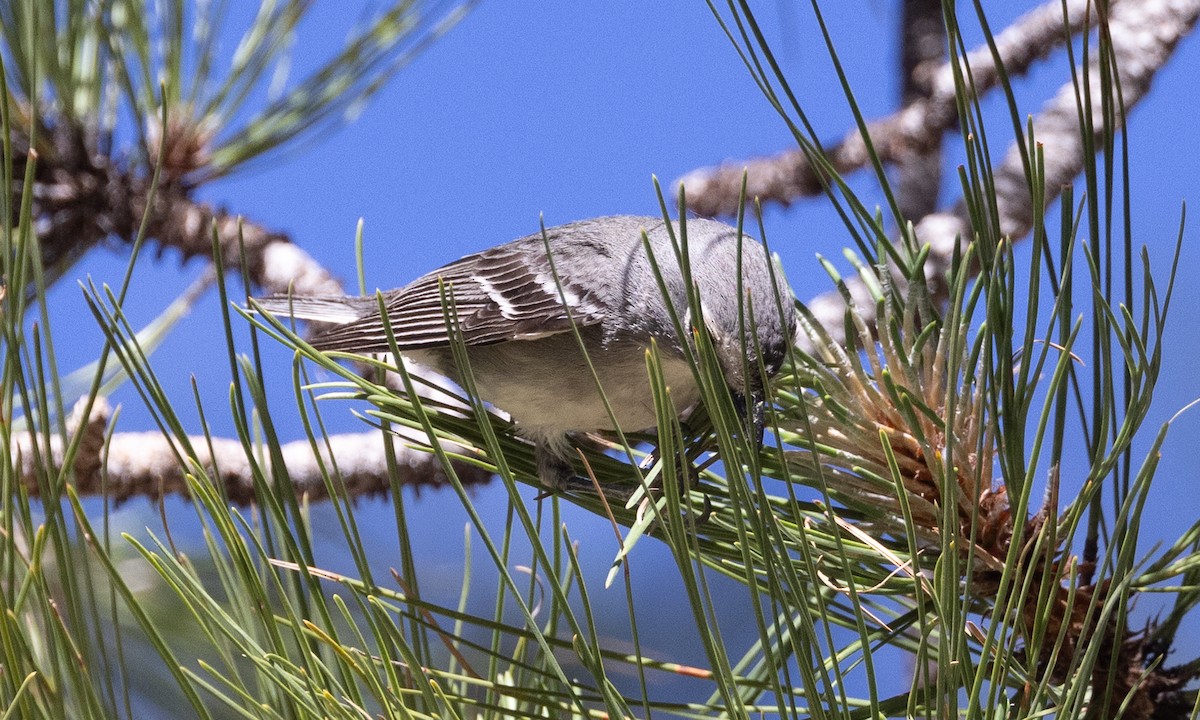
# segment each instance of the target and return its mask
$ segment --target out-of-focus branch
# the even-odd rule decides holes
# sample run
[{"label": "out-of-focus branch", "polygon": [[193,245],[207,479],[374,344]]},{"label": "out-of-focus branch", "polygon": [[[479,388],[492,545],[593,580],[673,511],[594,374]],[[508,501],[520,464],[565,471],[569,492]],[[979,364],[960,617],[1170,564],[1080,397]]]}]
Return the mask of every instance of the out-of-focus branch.
[{"label": "out-of-focus branch", "polygon": [[[86,423],[81,423],[82,400],[77,406],[68,426],[69,433],[84,433],[74,463],[77,489],[81,495],[103,495],[116,502],[135,497],[157,498],[170,494],[189,495],[185,471],[176,454],[178,446],[159,432],[115,433],[106,447],[105,439],[110,414],[108,404],[101,397],[94,405]],[[335,460],[345,496],[353,498],[381,495],[391,490],[394,484],[388,470],[381,433],[374,431],[329,436],[328,447],[322,446],[320,463],[308,440],[285,443],[280,449],[289,479],[297,494],[316,501],[329,497],[321,467],[331,474],[330,453]],[[245,505],[255,501],[252,469],[243,446],[238,440],[214,438],[210,443],[204,436],[190,437],[189,442],[209,476],[221,483],[230,502]],[[411,448],[398,438],[392,440],[398,474],[396,484],[423,487],[444,485],[449,482],[435,455]],[[28,433],[16,436],[15,451],[21,459],[21,481],[31,497],[39,494],[32,441]],[[471,464],[455,462],[455,470],[462,483],[470,485],[487,482],[493,475]],[[57,435],[49,441],[49,466],[60,467],[64,459],[64,445]],[[38,450],[44,454],[47,449],[39,444]],[[40,463],[45,467],[47,458],[43,456]]]},{"label": "out-of-focus branch", "polygon": [[[1126,115],[1146,95],[1158,70],[1166,64],[1181,38],[1191,31],[1200,16],[1200,0],[1147,0],[1113,4],[1109,24],[1114,64],[1118,70]],[[1074,84],[1066,83],[1033,120],[1034,136],[1045,154],[1045,206],[1049,206],[1082,171],[1087,160],[1079,120],[1079,101]],[[972,241],[974,233],[965,205],[960,201],[953,209],[924,216],[915,227],[918,240],[932,247],[925,268],[926,279],[935,297],[945,294],[947,275],[956,247]],[[1014,143],[995,172],[997,222],[1001,234],[1018,242],[1042,219],[1033,217],[1033,205],[1019,148]],[[844,340],[845,301],[836,293],[826,293],[809,302],[808,307],[835,339]],[[1086,76],[1090,89],[1090,113],[1097,138],[1105,131],[1098,52],[1093,54]],[[866,287],[854,277],[846,283],[859,311],[870,320],[876,307]],[[1117,114],[1118,124],[1124,121],[1124,115]]]},{"label": "out-of-focus branch", "polygon": [[[172,247],[186,260],[198,256],[211,261],[214,230],[225,268],[243,268],[251,282],[266,293],[294,293],[298,295],[344,295],[341,283],[288,237],[194,199],[192,189],[185,179],[188,170],[203,159],[205,135],[180,122],[166,133],[167,148],[161,185],[151,194],[151,181],[134,169],[121,166],[95,149],[103,145],[72,124],[64,124],[49,130],[50,142],[20,158],[15,174],[14,192],[22,186],[21,177],[34,166],[33,210],[44,262],[52,279],[86,251],[107,238],[132,243],[145,221],[146,238],[162,252]],[[118,433],[113,440],[107,463],[107,484],[100,483],[98,448],[93,454],[93,472],[76,472],[82,492],[106,494],[116,499],[187,491],[174,450],[160,434],[152,433]],[[381,437],[375,433],[335,436],[331,441],[334,457],[343,463],[347,492],[356,495],[382,492],[390,487]],[[248,502],[252,497],[252,481],[244,451],[239,442],[217,439],[205,463],[218,469],[231,501]],[[301,441],[283,446],[284,457],[298,492],[321,498],[326,492],[309,445]],[[396,454],[405,470],[404,484],[438,486],[446,481],[433,457],[397,445]],[[470,467],[462,476],[483,483],[488,475]],[[395,391],[404,389],[397,375],[389,374],[384,382]],[[208,453],[207,445],[199,439],[192,440],[197,452]],[[30,492],[38,491],[31,474],[26,473]],[[428,370],[415,370],[424,377],[435,378]],[[26,463],[31,461],[30,447],[24,447]],[[52,447],[51,452],[61,454],[62,447]]]},{"label": "out-of-focus branch", "polygon": [[[215,226],[225,268],[241,268],[243,246],[245,254],[245,271],[252,283],[267,293],[284,293],[290,291],[304,295],[344,295],[342,284],[310,255],[292,242],[286,234],[272,231],[204,203],[197,202],[188,195],[175,188],[169,188],[155,198],[147,234],[163,248],[173,248],[181,252],[185,259],[196,256],[212,257],[212,230]],[[145,195],[134,199],[132,204],[136,211],[145,208]]]},{"label": "out-of-focus branch", "polygon": [[[744,172],[747,179],[746,200],[787,205],[796,199],[823,192],[821,177],[803,152],[797,148],[771,157],[725,163],[717,167],[697,169],[676,182],[683,186],[688,209],[703,216],[732,215],[738,211]],[[868,132],[880,161],[889,164],[902,163],[912,156],[926,154],[940,146],[942,135],[958,122],[953,66],[945,64],[933,73],[929,97],[909,104],[894,115],[869,123]],[[1094,4],[1088,0],[1066,0],[1065,26],[1062,0],[1052,0],[1025,15],[995,37],[997,51],[1008,76],[1020,75],[1072,36],[1093,25],[1097,20]],[[835,172],[843,176],[869,165],[870,157],[862,135],[856,129],[824,153]],[[982,96],[999,84],[999,74],[990,49],[985,46],[974,50],[967,55],[976,93]]]},{"label": "out-of-focus branch", "polygon": [[[387,78],[456,23],[473,2],[469,0],[426,13],[419,3],[397,2],[349,38],[345,50],[257,113],[246,113],[256,80],[292,46],[289,40],[304,8],[259,13],[250,32],[261,49],[232,75],[208,78],[182,76],[160,60],[139,41],[140,17],[122,25],[115,35],[103,33],[109,24],[97,24],[102,57],[111,61],[96,73],[86,52],[77,64],[86,68],[84,85],[55,86],[57,75],[27,73],[9,87],[25,88],[2,99],[14,120],[8,141],[13,161],[12,186],[6,187],[13,226],[24,221],[19,214],[28,202],[48,281],[55,282],[81,256],[101,243],[130,245],[144,231],[147,247],[211,261],[214,233],[219,257],[227,269],[242,269],[258,292],[306,295],[342,295],[343,285],[286,235],[198,200],[198,187],[328,124],[373,94]],[[107,463],[107,484],[101,488],[99,448],[82,452],[76,475],[84,492],[105,492],[115,498],[185,491],[185,483],[171,442],[155,433],[114,435]],[[385,443],[374,433],[333,437],[332,453],[341,463],[350,494],[379,492],[390,487],[384,462]],[[217,468],[232,500],[250,500],[250,468],[239,443],[217,439],[203,461]],[[318,498],[325,491],[308,443],[292,443],[282,449],[297,490]],[[201,40],[189,45],[182,6],[173,6],[155,21],[163,43],[195,49],[197,67],[206,67],[216,46]],[[396,446],[397,455],[407,470],[403,482],[435,484],[445,481],[432,457]],[[112,117],[128,114],[144,118],[145,135],[136,148],[114,143]],[[51,29],[33,38],[31,57],[55,52],[63,37]],[[32,459],[33,441],[26,436],[17,446],[27,463]],[[472,468],[463,470],[475,483],[488,476]],[[45,450],[58,462],[63,449],[54,443]],[[127,71],[138,64],[149,82],[139,85],[139,73]],[[208,453],[207,443],[192,439],[197,453]],[[393,390],[402,387],[396,375],[384,379]],[[78,73],[64,71],[57,74],[79,83]],[[43,107],[33,108],[33,96],[46,99]],[[27,465],[27,487],[37,490]],[[160,81],[171,91],[160,94]]]},{"label": "out-of-focus branch", "polygon": [[[194,199],[194,190],[179,175],[165,171],[159,187],[151,195],[151,180],[136,169],[122,166],[98,150],[101,143],[76,126],[64,124],[51,129],[51,142],[29,157],[36,160],[33,189],[33,211],[44,263],[53,279],[74,260],[98,243],[112,238],[132,244],[146,218],[146,237],[162,251],[175,248],[185,260],[198,256],[211,258],[213,230],[215,226],[225,268],[239,268],[242,262],[240,241],[245,247],[246,271],[252,283],[268,292],[286,292],[292,286],[298,294],[342,294],[341,284],[309,255],[293,244],[285,233],[271,231]],[[19,190],[30,161],[21,155],[14,172],[13,209],[20,208]],[[13,140],[19,148],[25,140],[18,136]]]},{"label": "out-of-focus branch", "polygon": [[[926,101],[933,95],[935,71],[944,63],[946,38],[943,21],[941,0],[904,0],[901,30],[901,106],[906,107],[920,101]],[[943,171],[941,143],[932,143],[924,152],[915,152],[900,161],[897,170],[896,195],[898,205],[904,217],[919,218],[936,210]]]}]

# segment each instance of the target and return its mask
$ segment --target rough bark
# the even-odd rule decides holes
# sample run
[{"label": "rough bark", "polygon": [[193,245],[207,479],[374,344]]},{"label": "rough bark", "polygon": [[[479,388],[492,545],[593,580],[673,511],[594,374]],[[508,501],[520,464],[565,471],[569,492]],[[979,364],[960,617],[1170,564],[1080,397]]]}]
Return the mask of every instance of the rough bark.
[{"label": "rough bark", "polygon": [[[110,410],[103,398],[97,399],[85,423],[81,416],[85,403],[79,402],[68,426],[69,434],[83,433],[73,465],[76,489],[83,496],[102,495],[117,503],[135,497],[159,498],[171,494],[190,496],[189,482],[213,482],[231,503],[243,505],[255,502],[255,470],[240,440],[191,436],[187,440],[207,478],[189,481],[184,473],[193,471],[181,460],[183,443],[169,439],[158,431],[117,433],[106,443]],[[326,446],[321,444],[319,457],[306,439],[283,444],[280,450],[288,478],[297,496],[317,501],[329,498],[325,472],[335,478],[336,492],[347,498],[378,496],[405,485],[438,487],[450,483],[435,455],[406,445],[401,437],[392,437],[398,475],[391,476],[383,449],[386,444],[380,431],[331,435]],[[61,467],[65,460],[65,445],[59,436],[37,442],[26,433],[15,436],[15,455],[20,458],[21,482],[31,497],[41,494],[37,471],[39,467]],[[473,465],[456,461],[454,468],[463,485],[486,483],[493,474]],[[269,458],[258,468],[270,477]],[[446,450],[462,452],[461,448],[450,446]]]}]

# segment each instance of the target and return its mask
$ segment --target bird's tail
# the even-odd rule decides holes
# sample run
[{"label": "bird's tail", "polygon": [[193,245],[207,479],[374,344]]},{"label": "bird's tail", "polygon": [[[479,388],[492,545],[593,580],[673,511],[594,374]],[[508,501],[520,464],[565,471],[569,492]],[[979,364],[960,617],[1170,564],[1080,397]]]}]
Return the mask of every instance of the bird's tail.
[{"label": "bird's tail", "polygon": [[254,300],[261,308],[273,314],[284,316],[289,315],[297,319],[333,324],[344,324],[357,320],[378,307],[376,297],[352,297],[330,296],[304,297],[284,295],[273,295]]}]

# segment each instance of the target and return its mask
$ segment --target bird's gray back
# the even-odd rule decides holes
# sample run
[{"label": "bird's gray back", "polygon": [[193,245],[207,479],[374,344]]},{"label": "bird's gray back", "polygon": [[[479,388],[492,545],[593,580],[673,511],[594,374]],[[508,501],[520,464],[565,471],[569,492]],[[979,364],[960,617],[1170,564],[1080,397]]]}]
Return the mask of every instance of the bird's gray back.
[{"label": "bird's gray back", "polygon": [[[458,330],[467,346],[513,341],[531,341],[578,327],[599,325],[609,342],[656,338],[663,347],[682,353],[682,342],[668,313],[664,312],[660,279],[681,322],[687,316],[687,292],[676,249],[683,235],[677,222],[669,232],[663,218],[648,216],[612,216],[562,224],[462,258],[385,294],[388,318],[401,350],[442,347],[450,343],[443,303],[452,293]],[[693,218],[685,223],[692,278],[699,285],[707,319],[727,334],[738,327],[737,278],[739,239],[736,229],[719,222]],[[313,339],[317,347],[362,352],[387,352],[386,336],[374,299],[353,306],[364,309],[363,315]],[[742,277],[768,277],[768,260],[761,245],[747,236],[741,242]],[[764,293],[761,283],[744,282],[759,318],[763,308],[776,308],[769,286]],[[655,262],[646,254],[643,231]],[[783,284],[787,305],[790,312],[790,293]]]}]

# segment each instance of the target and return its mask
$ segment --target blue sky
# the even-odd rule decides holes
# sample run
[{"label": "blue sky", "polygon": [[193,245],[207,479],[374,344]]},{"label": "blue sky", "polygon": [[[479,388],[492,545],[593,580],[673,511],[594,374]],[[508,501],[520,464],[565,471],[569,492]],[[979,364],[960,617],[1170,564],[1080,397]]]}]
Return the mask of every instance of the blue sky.
[{"label": "blue sky", "polygon": [[[289,236],[350,284],[355,276],[353,246],[355,223],[364,218],[368,287],[392,288],[466,253],[534,232],[543,214],[548,225],[611,213],[658,214],[652,174],[666,183],[699,166],[772,153],[790,145],[786,128],[756,88],[703,2],[623,2],[589,3],[482,3],[457,28],[395,77],[355,123],[255,169],[204,189],[205,198]],[[1193,139],[1200,105],[1194,78],[1200,63],[1200,44],[1188,37],[1130,122],[1135,244],[1145,244],[1163,278],[1183,203],[1198,199],[1200,151]],[[826,19],[865,116],[880,117],[896,107],[895,2],[826,3]],[[853,124],[807,4],[762,3],[760,13],[795,89],[823,138],[838,138]],[[193,375],[215,431],[230,433],[227,405],[229,375],[215,294],[201,303],[153,360],[168,391],[186,407]],[[830,287],[814,258],[818,253],[839,261],[850,237],[822,198],[767,213],[768,233],[801,300]],[[1147,428],[1152,430],[1200,393],[1200,375],[1194,372],[1200,299],[1192,274],[1200,259],[1189,227],[1159,396]],[[1147,508],[1155,538],[1177,536],[1197,516],[1190,453],[1200,434],[1200,422],[1192,412],[1177,423],[1163,451],[1158,490]],[[454,584],[463,521],[449,493],[424,493],[419,531],[430,556],[430,573]],[[57,337],[65,368],[94,359],[101,340],[72,280],[66,280],[53,295]],[[199,270],[199,262],[182,267],[170,256],[140,263],[131,306],[135,319],[150,320]],[[336,51],[349,27],[342,3],[316,3],[299,41],[298,70]],[[1022,111],[1033,114],[1067,76],[1065,55],[1059,52],[1016,83]],[[585,515],[569,515],[600,578],[615,549],[607,524]],[[300,437],[299,425],[288,423],[290,354],[281,350],[267,354],[279,372],[277,420],[292,439]],[[117,283],[126,259],[120,254],[99,250],[77,272]],[[387,548],[392,516],[388,504],[367,502],[359,508]],[[150,421],[133,392],[125,391],[120,430],[149,430]],[[986,102],[997,154],[1010,124],[996,98]],[[992,3],[990,21],[998,29],[1032,2]],[[362,428],[348,413],[327,406],[324,414],[335,432]],[[644,545],[641,569],[635,557],[635,583],[668,557]],[[152,522],[153,509],[144,503],[131,503],[124,511],[132,528]],[[485,488],[477,499],[502,517],[503,493]],[[851,181],[871,203],[879,200],[866,176]],[[1082,481],[1078,474],[1064,473],[1064,485]],[[395,562],[381,555],[380,568]]]}]

